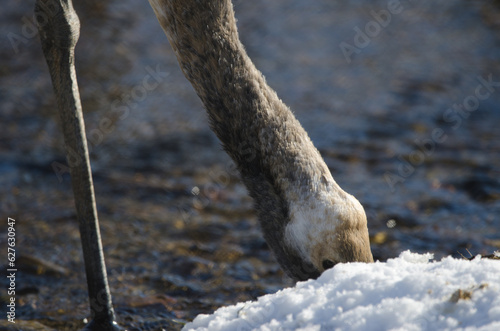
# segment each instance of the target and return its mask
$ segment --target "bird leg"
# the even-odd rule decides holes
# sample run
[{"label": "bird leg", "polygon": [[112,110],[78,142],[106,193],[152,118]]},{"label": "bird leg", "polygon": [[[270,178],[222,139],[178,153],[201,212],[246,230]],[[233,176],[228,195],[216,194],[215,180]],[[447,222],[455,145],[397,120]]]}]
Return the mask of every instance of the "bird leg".
[{"label": "bird leg", "polygon": [[83,330],[120,330],[115,320],[107,278],[98,222],[92,178],[81,105],[74,64],[74,48],[79,37],[80,23],[71,0],[37,0],[35,6],[35,14],[44,54],[48,65],[57,102],[60,113],[76,208],[84,257],[92,320]]}]

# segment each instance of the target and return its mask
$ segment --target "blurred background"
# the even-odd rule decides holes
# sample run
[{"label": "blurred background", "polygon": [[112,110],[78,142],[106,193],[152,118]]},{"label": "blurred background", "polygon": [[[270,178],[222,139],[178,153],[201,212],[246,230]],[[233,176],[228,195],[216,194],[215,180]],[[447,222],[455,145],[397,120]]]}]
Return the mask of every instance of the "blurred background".
[{"label": "blurred background", "polygon": [[[358,198],[366,209],[374,257],[383,262],[405,250],[434,253],[436,258],[491,254],[500,247],[500,1],[419,1],[358,0],[354,1],[306,0],[238,1],[234,4],[241,39],[250,57],[309,133],[341,187]],[[76,66],[86,123],[101,230],[111,289],[119,322],[131,330],[177,329],[200,313],[209,313],[221,306],[252,299],[294,284],[281,271],[261,236],[251,201],[233,165],[210,130],[201,103],[180,70],[174,54],[147,1],[116,0],[75,2],[81,22],[81,35],[76,50]],[[34,1],[4,2],[0,16],[0,208],[4,225],[0,226],[0,247],[6,251],[7,216],[16,219],[17,287],[17,319],[25,320],[24,329],[72,330],[83,326],[88,313],[86,287],[78,229],[59,120],[50,78],[32,16]],[[0,299],[5,302],[7,293],[2,291]]]}]

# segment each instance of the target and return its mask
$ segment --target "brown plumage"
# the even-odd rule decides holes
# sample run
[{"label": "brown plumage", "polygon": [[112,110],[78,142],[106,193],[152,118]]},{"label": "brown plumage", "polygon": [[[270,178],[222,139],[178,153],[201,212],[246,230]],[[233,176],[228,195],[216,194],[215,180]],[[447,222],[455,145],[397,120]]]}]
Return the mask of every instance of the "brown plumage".
[{"label": "brown plumage", "polygon": [[370,250],[366,218],[363,208],[356,199],[346,193],[336,184],[322,158],[305,131],[290,110],[267,84],[246,53],[239,39],[232,5],[229,0],[150,0],[151,5],[174,50],[182,70],[203,102],[208,113],[211,127],[222,142],[224,148],[236,164],[253,199],[264,236],[282,267],[292,278],[300,280],[317,277],[324,269],[332,266],[336,263],[353,261],[372,262],[373,258]]}]

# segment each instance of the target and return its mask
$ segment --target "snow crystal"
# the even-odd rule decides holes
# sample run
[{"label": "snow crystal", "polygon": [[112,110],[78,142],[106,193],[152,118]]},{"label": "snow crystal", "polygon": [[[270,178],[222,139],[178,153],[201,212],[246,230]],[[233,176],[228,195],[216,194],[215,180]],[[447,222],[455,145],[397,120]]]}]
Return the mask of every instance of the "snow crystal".
[{"label": "snow crystal", "polygon": [[229,330],[259,330],[263,331],[282,330],[454,330],[462,329],[492,331],[500,330],[500,261],[481,258],[470,260],[447,257],[439,261],[432,261],[433,254],[418,254],[405,251],[398,258],[390,259],[384,263],[378,262],[370,264],[356,263],[339,264],[323,273],[318,279],[297,283],[295,287],[281,290],[274,294],[263,296],[252,302],[239,303],[233,306],[220,308],[213,315],[200,315],[192,322],[185,326],[183,330]]}]

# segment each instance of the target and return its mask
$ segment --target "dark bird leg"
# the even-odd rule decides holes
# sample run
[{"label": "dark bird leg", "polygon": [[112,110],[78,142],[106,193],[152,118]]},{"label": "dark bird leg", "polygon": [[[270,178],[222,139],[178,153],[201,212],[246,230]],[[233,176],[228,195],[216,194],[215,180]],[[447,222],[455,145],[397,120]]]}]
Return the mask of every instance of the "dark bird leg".
[{"label": "dark bird leg", "polygon": [[35,6],[35,13],[43,50],[49,69],[60,113],[75,201],[77,216],[79,223],[88,287],[92,320],[84,330],[120,330],[116,322],[109,289],[102,248],[89,158],[80,99],[74,64],[74,48],[79,37],[80,23],[71,0],[37,0]]}]

